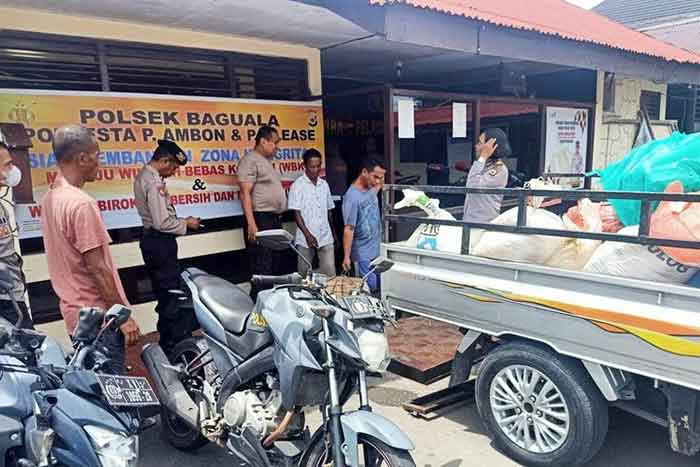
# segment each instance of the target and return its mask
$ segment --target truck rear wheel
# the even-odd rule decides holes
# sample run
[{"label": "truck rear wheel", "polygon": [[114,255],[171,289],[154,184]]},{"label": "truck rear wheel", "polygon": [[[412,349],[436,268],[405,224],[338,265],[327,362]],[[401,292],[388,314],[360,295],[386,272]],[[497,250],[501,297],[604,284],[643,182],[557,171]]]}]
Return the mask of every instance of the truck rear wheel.
[{"label": "truck rear wheel", "polygon": [[529,466],[578,466],[588,461],[598,452],[604,441],[608,427],[608,407],[600,392],[579,362],[534,344],[516,342],[502,345],[489,354],[483,362],[476,382],[476,398],[478,411],[496,445],[512,459]]}]

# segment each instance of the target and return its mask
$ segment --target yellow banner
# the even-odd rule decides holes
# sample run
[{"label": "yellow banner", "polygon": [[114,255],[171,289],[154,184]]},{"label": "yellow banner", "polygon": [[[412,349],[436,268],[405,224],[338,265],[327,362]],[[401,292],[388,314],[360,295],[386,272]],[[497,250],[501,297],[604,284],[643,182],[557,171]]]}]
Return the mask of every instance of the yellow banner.
[{"label": "yellow banner", "polygon": [[51,145],[54,130],[63,124],[78,123],[92,130],[99,144],[101,168],[96,182],[84,188],[98,200],[107,227],[111,229],[142,225],[134,207],[133,180],[139,169],[150,160],[158,139],[170,139],[177,142],[188,155],[189,163],[167,182],[179,216],[210,218],[240,215],[236,171],[237,163],[254,145],[254,136],[261,125],[271,125],[277,128],[282,139],[279,152],[273,162],[287,185],[302,173],[302,153],[310,147],[323,151],[323,120],[321,102],[310,103],[214,98],[179,97],[135,94],[0,90],[0,122],[24,123],[33,145],[29,155],[30,174],[23,173],[24,178],[31,176],[33,199],[17,199],[17,217],[21,238],[41,236],[38,203],[56,176],[57,168]]}]

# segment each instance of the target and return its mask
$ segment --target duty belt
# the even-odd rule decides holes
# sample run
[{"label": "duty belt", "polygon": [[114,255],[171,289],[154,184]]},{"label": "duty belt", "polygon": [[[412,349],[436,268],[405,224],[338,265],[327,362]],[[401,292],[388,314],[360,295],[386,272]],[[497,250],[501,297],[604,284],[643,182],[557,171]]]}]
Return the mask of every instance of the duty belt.
[{"label": "duty belt", "polygon": [[177,237],[175,234],[165,233],[152,228],[144,228],[142,235],[145,238],[153,238],[174,239]]}]

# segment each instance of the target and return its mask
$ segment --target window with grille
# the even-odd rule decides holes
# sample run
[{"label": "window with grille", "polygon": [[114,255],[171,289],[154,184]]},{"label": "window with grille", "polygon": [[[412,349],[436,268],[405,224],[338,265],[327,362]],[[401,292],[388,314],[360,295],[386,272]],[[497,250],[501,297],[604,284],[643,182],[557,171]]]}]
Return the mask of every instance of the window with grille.
[{"label": "window with grille", "polygon": [[64,40],[59,41],[49,40],[37,40],[26,36],[0,33],[0,87],[6,88],[98,91],[102,89],[101,78],[96,45],[80,41]]},{"label": "window with grille", "polygon": [[661,94],[658,92],[646,91],[642,91],[641,94],[641,100],[640,98],[641,105],[646,111],[648,115],[651,120],[660,120]]},{"label": "window with grille", "polygon": [[160,94],[290,100],[303,100],[309,97],[307,65],[304,60],[260,56],[248,54],[159,46],[77,39],[38,34],[0,32],[0,87],[4,88],[126,92]]}]

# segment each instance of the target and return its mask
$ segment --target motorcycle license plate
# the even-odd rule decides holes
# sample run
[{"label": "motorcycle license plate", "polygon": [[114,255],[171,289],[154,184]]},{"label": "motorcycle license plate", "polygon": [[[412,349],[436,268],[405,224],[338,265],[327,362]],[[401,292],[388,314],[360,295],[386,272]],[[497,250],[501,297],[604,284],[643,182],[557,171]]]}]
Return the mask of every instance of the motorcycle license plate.
[{"label": "motorcycle license plate", "polygon": [[96,377],[102,389],[103,394],[111,406],[118,407],[138,407],[156,405],[160,405],[157,396],[151,387],[149,381],[144,377],[132,377],[100,374]]}]

